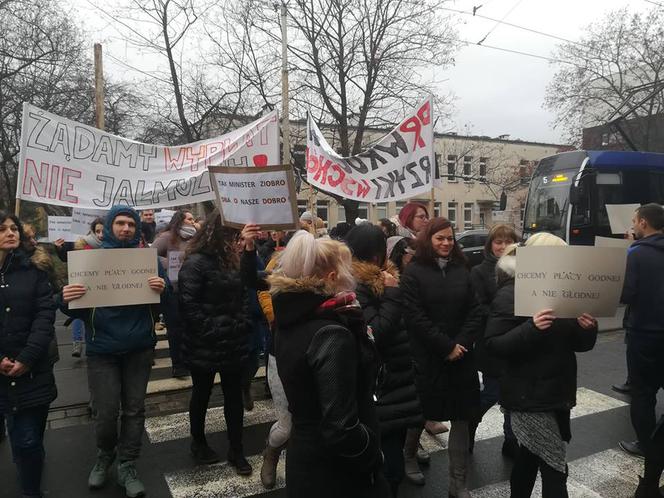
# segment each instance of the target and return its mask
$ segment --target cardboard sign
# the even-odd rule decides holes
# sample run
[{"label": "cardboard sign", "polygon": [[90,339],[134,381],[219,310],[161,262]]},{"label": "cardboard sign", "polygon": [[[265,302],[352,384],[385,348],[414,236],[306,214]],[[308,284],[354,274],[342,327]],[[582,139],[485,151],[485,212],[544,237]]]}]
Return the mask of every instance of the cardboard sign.
[{"label": "cardboard sign", "polygon": [[623,285],[626,266],[627,251],[621,248],[601,248],[585,246],[570,246],[566,247],[521,247],[517,249],[515,288],[515,316],[531,316],[544,309],[553,309],[557,318],[576,318],[585,312],[597,317],[614,317],[618,307]]},{"label": "cardboard sign", "polygon": [[80,235],[87,235],[91,230],[90,224],[97,218],[105,218],[108,211],[104,210],[86,210],[78,208],[74,208],[72,211],[71,224],[71,229],[72,233]]},{"label": "cardboard sign", "polygon": [[621,239],[617,238],[596,236],[595,239],[595,247],[611,247],[622,248],[626,249],[630,247],[633,241],[629,239]]},{"label": "cardboard sign", "polygon": [[258,224],[263,230],[290,230],[295,229],[298,221],[297,202],[295,187],[291,166],[273,166],[261,168],[239,168],[209,167],[212,183],[217,193],[217,206],[219,207],[224,225],[240,229],[248,223]]},{"label": "cardboard sign", "polygon": [[167,209],[162,209],[162,210],[154,214],[155,222],[157,226],[166,226],[171,220],[176,211]]},{"label": "cardboard sign", "polygon": [[157,250],[141,248],[139,249],[100,249],[68,252],[68,275],[70,284],[83,284],[87,286],[87,293],[81,298],[70,302],[68,308],[72,309],[160,303],[160,295],[149,287],[148,278],[158,275]]},{"label": "cardboard sign", "polygon": [[185,255],[185,251],[168,251],[168,277],[171,282],[174,283],[178,281],[178,274],[183,263]]},{"label": "cardboard sign", "polygon": [[612,234],[624,234],[632,230],[633,225],[632,220],[636,211],[640,206],[640,204],[605,204]]},{"label": "cardboard sign", "polygon": [[341,157],[327,142],[309,114],[307,125],[307,144],[306,155],[307,183],[322,190],[347,198],[364,202],[377,203],[402,200],[421,195],[429,195],[433,185],[435,159],[434,152],[434,135],[432,113],[432,102],[429,97],[419,105],[395,128],[371,147],[357,155],[349,157]]},{"label": "cardboard sign", "polygon": [[67,242],[74,242],[80,237],[71,231],[72,217],[68,216],[48,216],[48,241],[53,242],[59,239],[63,239]]},{"label": "cardboard sign", "polygon": [[16,198],[38,202],[87,209],[108,209],[117,204],[125,204],[142,210],[196,203],[215,199],[207,170],[209,165],[256,167],[279,163],[279,129],[277,111],[272,112],[247,125],[221,136],[188,144],[169,147],[142,143],[110,134],[96,128],[72,121],[25,103],[23,109],[21,140]]}]

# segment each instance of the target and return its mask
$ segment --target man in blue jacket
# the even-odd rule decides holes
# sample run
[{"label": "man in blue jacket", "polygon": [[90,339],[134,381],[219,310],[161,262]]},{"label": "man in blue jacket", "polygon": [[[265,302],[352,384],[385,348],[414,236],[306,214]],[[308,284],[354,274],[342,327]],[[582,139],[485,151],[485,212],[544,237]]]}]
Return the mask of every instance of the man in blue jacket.
[{"label": "man in blue jacket", "polygon": [[664,208],[657,204],[646,204],[637,209],[633,222],[634,242],[628,252],[626,273],[621,301],[628,306],[625,319],[628,370],[632,387],[631,398],[631,420],[639,441],[633,443],[621,441],[619,446],[629,453],[642,457],[647,453],[656,424],[655,410],[658,390],[664,386]]},{"label": "man in blue jacket", "polygon": [[[150,304],[69,310],[68,303],[83,296],[86,290],[84,285],[71,284],[64,287],[60,304],[62,311],[70,316],[83,319],[86,324],[86,350],[88,366],[88,380],[95,420],[95,428],[98,451],[97,460],[89,476],[88,484],[91,489],[98,489],[106,484],[109,470],[117,455],[118,461],[117,471],[118,483],[125,488],[127,497],[136,497],[145,495],[145,489],[138,477],[135,464],[140,452],[145,418],[145,396],[151,369],[156,341],[152,309]],[[102,249],[127,248],[138,248],[141,236],[141,220],[135,210],[126,206],[113,206],[105,220]],[[152,290],[161,294],[163,299],[166,286],[163,269],[159,267],[160,276],[148,278],[148,284]],[[120,406],[122,406],[121,430],[118,436],[117,424]]]}]

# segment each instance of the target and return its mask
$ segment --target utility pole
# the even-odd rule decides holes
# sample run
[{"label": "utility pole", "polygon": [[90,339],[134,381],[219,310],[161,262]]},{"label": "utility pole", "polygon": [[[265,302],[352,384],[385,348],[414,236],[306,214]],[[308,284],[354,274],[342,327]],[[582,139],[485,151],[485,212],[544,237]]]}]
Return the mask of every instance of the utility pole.
[{"label": "utility pole", "polygon": [[94,43],[94,58],[95,80],[95,125],[98,129],[103,130],[105,129],[104,105],[104,81],[103,74],[102,51],[102,45],[99,43]]}]

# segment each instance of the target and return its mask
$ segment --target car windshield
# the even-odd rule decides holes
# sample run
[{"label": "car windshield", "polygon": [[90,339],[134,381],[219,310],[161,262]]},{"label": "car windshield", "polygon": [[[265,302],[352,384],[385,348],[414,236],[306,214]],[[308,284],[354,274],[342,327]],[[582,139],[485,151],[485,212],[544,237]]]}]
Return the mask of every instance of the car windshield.
[{"label": "car windshield", "polygon": [[571,170],[567,171],[560,171],[547,175],[533,176],[530,187],[527,208],[524,221],[524,229],[538,231],[544,230],[549,231],[557,231],[565,227],[567,211],[569,203],[569,191],[576,171]]}]

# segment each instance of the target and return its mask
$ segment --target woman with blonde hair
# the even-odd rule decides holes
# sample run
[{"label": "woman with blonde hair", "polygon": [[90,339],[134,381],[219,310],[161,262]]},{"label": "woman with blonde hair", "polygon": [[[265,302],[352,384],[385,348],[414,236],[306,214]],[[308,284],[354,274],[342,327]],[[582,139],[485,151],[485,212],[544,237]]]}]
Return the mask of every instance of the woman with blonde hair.
[{"label": "woman with blonde hair", "polygon": [[342,243],[329,239],[316,239],[308,232],[298,231],[282,253],[276,271],[269,277],[277,330],[275,336],[277,365],[292,417],[292,431],[288,446],[286,469],[287,496],[294,498],[383,497],[390,494],[381,471],[382,460],[378,434],[378,425],[373,398],[378,363],[371,333],[363,321],[361,309],[353,291],[355,283],[351,273],[352,260],[350,250]]},{"label": "woman with blonde hair", "polygon": [[[500,379],[500,405],[511,414],[511,424],[519,446],[510,481],[512,498],[526,498],[531,496],[537,473],[542,472],[542,498],[567,498],[567,444],[571,440],[570,411],[576,403],[577,364],[575,352],[590,351],[594,346],[597,335],[597,320],[585,313],[575,319],[557,319],[552,309],[540,310],[532,318],[514,316],[514,277],[516,270],[516,254],[518,245],[514,244],[505,249],[503,256],[498,261],[496,270],[498,289],[492,304],[486,331],[486,346],[489,353],[504,361],[505,369]],[[565,242],[556,236],[542,232],[529,238],[524,246],[566,246]]]}]

